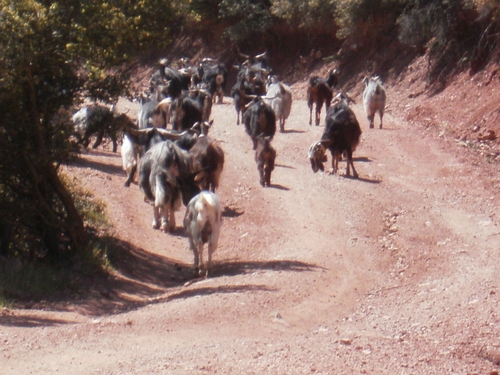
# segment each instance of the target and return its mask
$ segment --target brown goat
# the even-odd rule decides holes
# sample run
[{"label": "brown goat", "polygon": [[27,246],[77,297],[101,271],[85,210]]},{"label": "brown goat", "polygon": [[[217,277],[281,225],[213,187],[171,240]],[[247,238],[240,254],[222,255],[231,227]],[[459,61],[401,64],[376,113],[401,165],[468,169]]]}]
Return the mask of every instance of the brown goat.
[{"label": "brown goat", "polygon": [[312,125],[312,115],[313,105],[316,104],[315,115],[315,123],[317,127],[320,122],[320,112],[324,103],[328,112],[333,96],[333,89],[338,83],[338,73],[337,69],[329,70],[329,73],[326,79],[316,76],[310,77],[307,93],[307,103],[310,110],[310,117],[309,124]]},{"label": "brown goat", "polygon": [[192,172],[196,172],[201,171],[197,175],[195,180],[202,190],[209,190],[213,192],[218,188],[221,174],[223,170],[224,160],[224,152],[217,141],[213,140],[206,136],[200,136],[196,141],[189,151],[191,162],[191,168]]},{"label": "brown goat", "polygon": [[260,177],[260,184],[264,187],[268,187],[272,184],[270,183],[271,177],[271,172],[274,170],[276,154],[276,150],[272,147],[271,143],[271,137],[269,136],[265,137],[260,134],[257,138],[257,146],[255,156],[255,161],[256,161]]}]

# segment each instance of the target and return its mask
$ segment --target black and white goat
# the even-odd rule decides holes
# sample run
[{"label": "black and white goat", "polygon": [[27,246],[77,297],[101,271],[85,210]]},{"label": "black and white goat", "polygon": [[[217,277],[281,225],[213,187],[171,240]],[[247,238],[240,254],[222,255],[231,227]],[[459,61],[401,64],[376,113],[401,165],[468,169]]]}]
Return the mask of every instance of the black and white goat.
[{"label": "black and white goat", "polygon": [[[191,173],[190,162],[190,158],[188,152],[183,150],[172,141],[167,140],[156,144],[143,155],[140,160],[138,170],[138,175],[139,185],[145,196],[148,201],[154,203],[153,213],[154,212],[153,228],[165,231],[173,231],[175,228],[175,217],[174,212],[180,209],[182,196],[182,202],[186,205],[194,196],[200,192],[200,189],[195,181],[196,173]],[[161,226],[158,220],[161,218]]]},{"label": "black and white goat", "polygon": [[72,116],[74,127],[74,134],[80,144],[87,148],[90,142],[90,137],[95,135],[96,138],[92,148],[96,148],[101,144],[104,137],[109,137],[112,142],[113,152],[117,152],[117,146],[118,140],[126,129],[134,126],[132,120],[125,114],[117,114],[113,105],[112,109],[105,106],[99,105],[84,106]]},{"label": "black and white goat", "polygon": [[358,173],[355,169],[352,158],[352,154],[359,143],[362,132],[358,122],[354,113],[349,106],[348,101],[351,99],[340,93],[335,100],[335,104],[330,107],[326,116],[326,126],[320,141],[313,144],[309,151],[309,156],[311,163],[311,167],[315,173],[318,169],[323,170],[323,164],[326,160],[325,149],[330,150],[332,157],[332,167],[331,174],[335,174],[338,170],[338,163],[345,153],[347,161],[346,175],[350,177],[350,167],[352,167],[354,179],[358,177]]},{"label": "black and white goat", "polygon": [[203,191],[191,199],[187,207],[184,219],[184,226],[189,239],[190,247],[194,254],[194,267],[197,274],[202,275],[203,255],[204,244],[208,242],[208,250],[205,277],[208,277],[211,267],[212,256],[217,249],[222,222],[222,209],[219,197],[214,192]]}]

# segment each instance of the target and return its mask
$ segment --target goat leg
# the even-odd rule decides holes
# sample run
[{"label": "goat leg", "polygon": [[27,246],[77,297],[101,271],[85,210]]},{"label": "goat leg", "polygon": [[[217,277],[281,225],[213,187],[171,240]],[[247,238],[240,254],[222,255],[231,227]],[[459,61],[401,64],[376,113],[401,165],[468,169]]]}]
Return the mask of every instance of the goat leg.
[{"label": "goat leg", "polygon": [[265,185],[266,183],[267,187],[270,187],[271,183],[270,184],[271,176],[271,170],[270,168],[266,168],[265,173]]},{"label": "goat leg", "polygon": [[160,216],[159,207],[153,206],[153,211],[154,217],[152,225],[153,229],[158,229],[160,228],[159,219],[160,221]]},{"label": "goat leg", "polygon": [[198,275],[202,276],[200,275],[202,274],[203,256],[203,242],[199,241],[199,242],[196,246],[196,252],[198,255],[198,265],[195,265],[195,270],[197,270]]},{"label": "goat leg", "polygon": [[263,186],[264,187],[266,182],[264,172],[263,166],[259,166],[259,170],[260,182],[261,186]]},{"label": "goat leg", "polygon": [[175,213],[173,209],[171,207],[168,211],[168,229],[171,233],[172,232],[175,230],[176,226],[175,217]]},{"label": "goat leg", "polygon": [[167,232],[168,230],[168,224],[169,224],[167,216],[168,214],[168,209],[163,205],[159,207],[159,211],[161,216],[161,225],[160,230],[163,232]]},{"label": "goat leg", "polygon": [[115,136],[112,136],[111,139],[112,139],[112,143],[113,147],[112,148],[112,152],[115,153],[117,152],[117,140]]},{"label": "goat leg", "polygon": [[368,116],[369,123],[369,127],[370,129],[374,128],[374,116]]},{"label": "goat leg", "polygon": [[213,254],[217,248],[218,244],[219,232],[219,228],[221,228],[217,226],[212,229],[212,232],[211,237],[208,243],[208,253],[207,258],[206,273],[206,277],[210,276],[209,275],[209,271],[211,270],[211,266],[212,258]]},{"label": "goat leg", "polygon": [[346,175],[349,176],[350,176],[350,166],[352,166],[353,173],[353,177],[356,178],[358,178],[358,174],[354,166],[352,156],[352,152],[353,151],[349,150],[347,152],[347,160]]},{"label": "goat leg", "polygon": [[101,132],[99,132],[95,141],[92,147],[94,149],[96,149],[102,142],[103,137],[103,133]]},{"label": "goat leg", "polygon": [[125,187],[129,187],[134,178],[135,172],[136,174],[137,166],[138,165],[133,165],[131,169],[128,177],[124,185]]},{"label": "goat leg", "polygon": [[197,247],[195,244],[193,239],[191,238],[189,239],[191,250],[193,251],[194,259],[194,270],[196,275],[200,274],[199,273],[199,256]]}]

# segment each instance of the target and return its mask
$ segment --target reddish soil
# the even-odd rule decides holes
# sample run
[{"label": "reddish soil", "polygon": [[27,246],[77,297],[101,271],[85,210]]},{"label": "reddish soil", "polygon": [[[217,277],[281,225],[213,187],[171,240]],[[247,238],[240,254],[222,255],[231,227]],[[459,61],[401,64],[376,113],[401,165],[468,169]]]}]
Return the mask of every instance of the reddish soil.
[{"label": "reddish soil", "polygon": [[[443,93],[430,97],[422,80],[426,62],[420,59],[396,80],[387,82],[388,106],[383,129],[369,129],[360,102],[361,84],[351,93],[359,102],[353,107],[364,132],[354,160],[360,179],[344,178],[345,163],[341,162],[341,175],[313,174],[306,156],[310,144],[320,138],[324,127],[308,126],[309,112],[304,99],[305,81],[293,85],[295,102],[284,133],[277,133],[273,142],[278,154],[271,188],[261,188],[250,140],[242,126],[235,126],[235,113],[231,98],[213,108],[214,125],[210,135],[220,141],[227,156],[219,194],[224,207],[223,228],[211,278],[192,281],[192,255],[182,229],[183,208],[177,214],[177,230],[171,235],[151,229],[152,209],[143,199],[137,184],[125,189],[120,155],[111,153],[109,146],[83,154],[79,162],[64,169],[107,203],[113,234],[121,243],[121,250],[110,259],[116,272],[100,285],[93,286],[88,296],[62,304],[40,303],[29,308],[4,309],[0,314],[0,362],[3,374],[323,374],[498,374],[500,370],[500,232],[498,210],[500,201],[499,148],[495,135],[500,134],[500,84],[495,65],[472,77],[463,73]],[[135,114],[135,104],[121,103]]]}]

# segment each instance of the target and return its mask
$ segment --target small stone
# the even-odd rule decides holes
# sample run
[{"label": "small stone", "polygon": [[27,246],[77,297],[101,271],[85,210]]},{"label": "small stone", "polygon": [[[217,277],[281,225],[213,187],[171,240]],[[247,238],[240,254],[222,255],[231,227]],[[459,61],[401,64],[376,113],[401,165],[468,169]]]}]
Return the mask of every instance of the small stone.
[{"label": "small stone", "polygon": [[345,345],[351,345],[352,343],[352,341],[351,340],[347,338],[344,338],[340,340],[340,344]]}]

